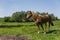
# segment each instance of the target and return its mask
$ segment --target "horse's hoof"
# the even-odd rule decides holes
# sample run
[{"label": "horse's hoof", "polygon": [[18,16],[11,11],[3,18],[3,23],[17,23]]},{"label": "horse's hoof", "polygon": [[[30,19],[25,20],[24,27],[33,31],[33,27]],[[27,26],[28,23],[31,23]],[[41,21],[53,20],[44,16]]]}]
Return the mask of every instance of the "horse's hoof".
[{"label": "horse's hoof", "polygon": [[40,32],[41,31],[38,31],[38,35]]},{"label": "horse's hoof", "polygon": [[38,34],[40,33],[39,31]]},{"label": "horse's hoof", "polygon": [[46,34],[46,32],[43,33]]},{"label": "horse's hoof", "polygon": [[47,31],[50,32],[50,30]]}]

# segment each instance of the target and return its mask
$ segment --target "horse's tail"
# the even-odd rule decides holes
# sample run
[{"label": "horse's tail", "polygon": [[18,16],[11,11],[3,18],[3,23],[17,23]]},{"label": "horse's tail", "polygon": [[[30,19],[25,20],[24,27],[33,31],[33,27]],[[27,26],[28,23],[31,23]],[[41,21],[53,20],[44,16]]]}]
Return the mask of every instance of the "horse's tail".
[{"label": "horse's tail", "polygon": [[53,22],[50,22],[52,26],[54,26]]},{"label": "horse's tail", "polygon": [[49,21],[52,26],[54,26],[53,21],[51,15],[49,15]]}]

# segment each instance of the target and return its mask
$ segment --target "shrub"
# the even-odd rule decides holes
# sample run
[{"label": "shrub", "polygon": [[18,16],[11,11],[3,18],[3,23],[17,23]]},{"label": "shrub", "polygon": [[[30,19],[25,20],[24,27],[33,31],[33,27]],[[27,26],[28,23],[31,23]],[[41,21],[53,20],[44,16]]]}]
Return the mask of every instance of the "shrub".
[{"label": "shrub", "polygon": [[10,17],[4,17],[4,22],[9,22],[10,21]]}]

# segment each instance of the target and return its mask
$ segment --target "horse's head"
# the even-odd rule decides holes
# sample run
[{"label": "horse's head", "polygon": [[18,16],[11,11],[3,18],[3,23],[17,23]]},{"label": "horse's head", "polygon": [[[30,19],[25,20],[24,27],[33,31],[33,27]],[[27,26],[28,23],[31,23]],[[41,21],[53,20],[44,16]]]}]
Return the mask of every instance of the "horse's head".
[{"label": "horse's head", "polygon": [[28,11],[27,15],[27,19],[28,19],[32,16],[32,12],[30,11]]}]

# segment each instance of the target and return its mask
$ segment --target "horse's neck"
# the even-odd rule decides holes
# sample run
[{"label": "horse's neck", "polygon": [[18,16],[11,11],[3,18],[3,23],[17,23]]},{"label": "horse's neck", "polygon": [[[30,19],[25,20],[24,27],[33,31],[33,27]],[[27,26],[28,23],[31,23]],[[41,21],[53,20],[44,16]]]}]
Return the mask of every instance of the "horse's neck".
[{"label": "horse's neck", "polygon": [[32,17],[35,22],[36,18],[37,20],[38,14],[33,14]]}]

